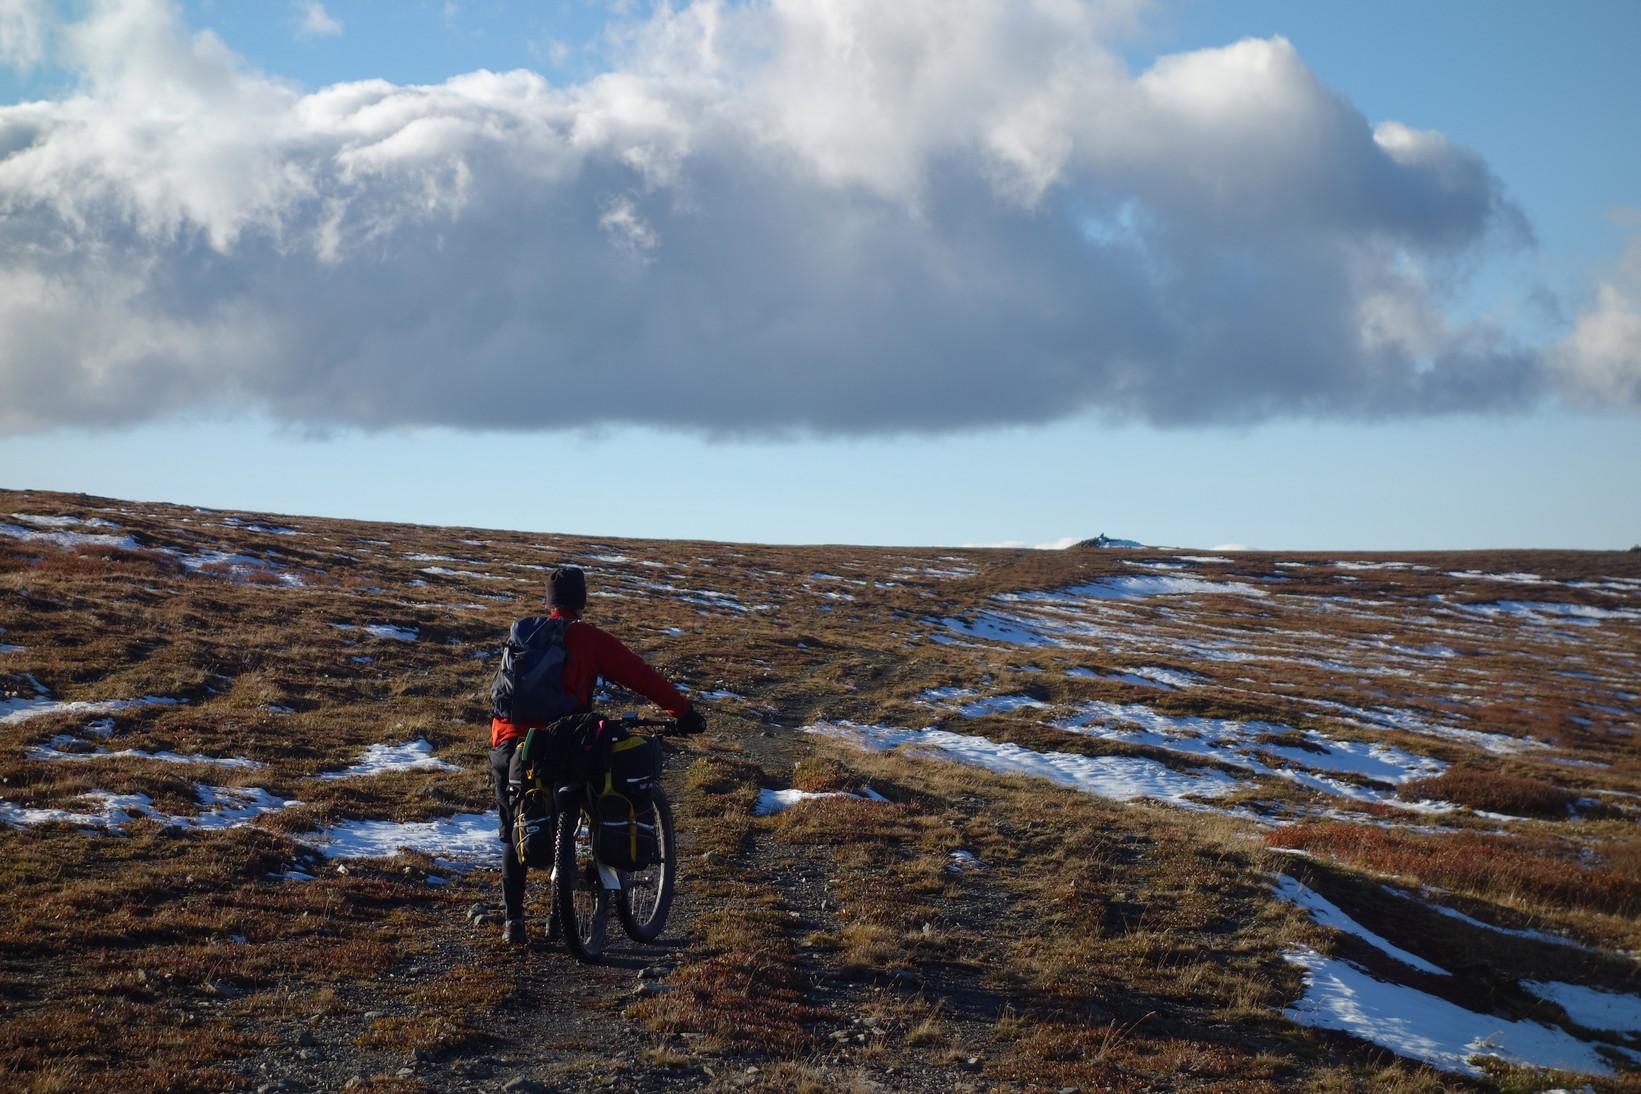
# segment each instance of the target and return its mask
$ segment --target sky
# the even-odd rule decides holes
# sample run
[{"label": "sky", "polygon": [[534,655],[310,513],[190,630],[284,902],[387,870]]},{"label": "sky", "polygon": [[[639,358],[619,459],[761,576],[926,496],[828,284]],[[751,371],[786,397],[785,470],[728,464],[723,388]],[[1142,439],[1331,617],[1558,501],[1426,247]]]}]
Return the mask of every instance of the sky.
[{"label": "sky", "polygon": [[777,542],[1048,546],[1103,533],[1156,545],[1336,550],[1532,547],[1626,548],[1641,534],[1641,144],[1632,137],[1641,7],[1625,0],[1574,5],[1032,0],[815,0],[773,3],[228,2],[0,0],[0,484],[250,510],[602,535]]}]

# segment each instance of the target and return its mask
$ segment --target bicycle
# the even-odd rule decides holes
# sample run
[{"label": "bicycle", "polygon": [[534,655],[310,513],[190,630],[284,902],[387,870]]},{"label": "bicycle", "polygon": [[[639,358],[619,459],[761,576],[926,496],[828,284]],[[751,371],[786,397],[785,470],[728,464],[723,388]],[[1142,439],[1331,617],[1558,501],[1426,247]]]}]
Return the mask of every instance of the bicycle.
[{"label": "bicycle", "polygon": [[[662,934],[672,904],[676,869],[676,838],[670,803],[658,783],[653,789],[656,861],[644,867],[626,871],[601,862],[594,838],[597,827],[594,786],[584,778],[561,781],[554,789],[556,825],[549,938],[561,933],[566,946],[579,961],[596,962],[604,951],[611,903],[626,934],[636,942],[650,943]],[[676,720],[641,719],[629,713],[618,721],[624,729],[658,728],[662,737],[678,732]]]}]

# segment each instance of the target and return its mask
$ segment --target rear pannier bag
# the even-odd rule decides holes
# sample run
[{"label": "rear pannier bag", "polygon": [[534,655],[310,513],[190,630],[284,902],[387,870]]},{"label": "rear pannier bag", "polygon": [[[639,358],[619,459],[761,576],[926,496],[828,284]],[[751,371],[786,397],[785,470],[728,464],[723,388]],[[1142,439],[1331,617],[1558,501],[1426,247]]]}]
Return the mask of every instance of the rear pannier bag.
[{"label": "rear pannier bag", "polygon": [[506,835],[521,862],[528,867],[550,866],[554,858],[554,788],[563,778],[600,778],[608,766],[609,742],[608,724],[594,714],[559,718],[549,726],[532,728],[512,756],[509,772],[509,787],[515,803],[513,829]]},{"label": "rear pannier bag", "polygon": [[555,832],[551,790],[538,779],[532,779],[521,786],[514,787],[518,796],[514,811],[514,823],[511,841],[520,862],[529,867],[545,867],[553,864]]},{"label": "rear pannier bag", "polygon": [[599,860],[616,869],[632,870],[651,865],[659,859],[658,839],[653,792],[659,781],[661,751],[656,741],[640,736],[631,736],[611,743],[607,770],[601,778],[594,777],[594,810],[597,823],[597,848]]}]

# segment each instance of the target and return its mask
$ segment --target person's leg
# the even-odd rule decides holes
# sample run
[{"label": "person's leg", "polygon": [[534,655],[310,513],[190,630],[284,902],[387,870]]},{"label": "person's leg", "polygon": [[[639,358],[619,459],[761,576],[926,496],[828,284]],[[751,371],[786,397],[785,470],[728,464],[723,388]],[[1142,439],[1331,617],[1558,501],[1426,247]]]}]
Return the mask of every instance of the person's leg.
[{"label": "person's leg", "polygon": [[503,898],[506,918],[510,923],[523,921],[526,868],[518,858],[516,850],[511,841],[514,813],[512,796],[509,787],[509,771],[516,743],[509,741],[492,749],[490,756],[495,794],[499,817],[499,834],[503,844],[501,873]]}]

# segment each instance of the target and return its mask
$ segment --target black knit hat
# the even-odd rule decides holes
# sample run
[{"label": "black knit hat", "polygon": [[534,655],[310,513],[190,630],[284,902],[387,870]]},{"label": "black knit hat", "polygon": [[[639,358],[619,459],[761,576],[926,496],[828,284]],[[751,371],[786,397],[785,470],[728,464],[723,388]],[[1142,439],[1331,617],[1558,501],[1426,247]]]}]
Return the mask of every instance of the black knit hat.
[{"label": "black knit hat", "polygon": [[576,567],[562,567],[553,571],[548,578],[547,601],[550,607],[569,612],[580,612],[585,609],[587,597],[585,576],[583,571]]}]

